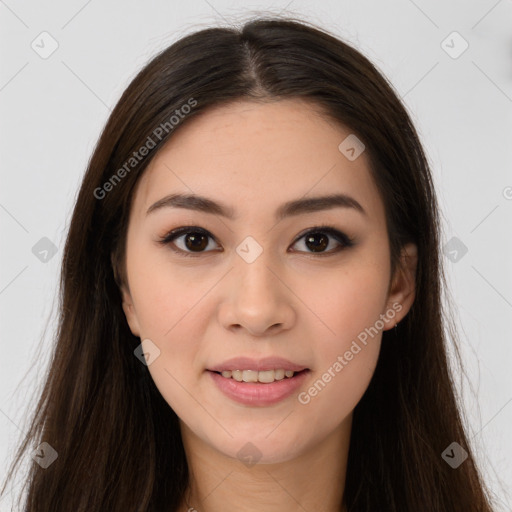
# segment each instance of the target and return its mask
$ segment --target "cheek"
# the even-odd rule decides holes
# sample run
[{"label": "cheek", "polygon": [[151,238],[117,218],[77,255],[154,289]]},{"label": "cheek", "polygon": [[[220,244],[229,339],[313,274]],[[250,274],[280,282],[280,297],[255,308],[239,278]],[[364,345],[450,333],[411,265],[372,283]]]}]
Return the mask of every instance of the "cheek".
[{"label": "cheek", "polygon": [[375,370],[381,343],[381,334],[374,337],[366,346],[360,342],[356,340],[330,354],[324,367],[315,372],[305,389],[297,396],[301,415],[309,420],[306,424],[306,429],[310,429],[312,435],[325,435],[350,416],[367,389]]},{"label": "cheek", "polygon": [[325,422],[332,426],[347,416],[358,403],[365,391],[373,375],[378,359],[382,336],[382,322],[380,316],[386,301],[388,280],[387,267],[361,260],[358,264],[351,265],[349,270],[345,269],[331,273],[329,277],[316,279],[314,287],[302,291],[308,298],[308,304],[322,321],[321,336],[315,335],[315,356],[316,366],[309,385],[299,397],[299,402],[317,417],[330,418]]},{"label": "cheek", "polygon": [[341,349],[346,343],[355,338],[366,329],[372,327],[380,317],[387,299],[388,277],[388,268],[384,265],[379,265],[376,261],[370,262],[365,257],[358,260],[354,258],[354,262],[341,268],[318,273],[311,279],[302,281],[298,295],[306,298],[305,302],[315,316],[320,320],[321,331],[321,338],[318,342],[334,349]]},{"label": "cheek", "polygon": [[134,281],[132,294],[136,309],[141,331],[141,339],[150,339],[159,349],[159,355],[148,367],[151,377],[165,400],[179,415],[192,414],[197,401],[191,399],[195,394],[196,380],[202,369],[198,356],[201,346],[201,342],[205,337],[205,319],[215,313],[211,310],[207,311],[208,301],[204,299],[212,284],[203,281],[192,284],[181,280],[177,276],[153,266],[145,269]]},{"label": "cheek", "polygon": [[137,251],[132,250],[131,255],[127,262],[127,270],[130,277],[130,289],[141,331],[141,336],[148,338],[162,341],[168,338],[172,338],[174,333],[182,324],[187,322],[189,314],[206,294],[211,286],[211,276],[206,278],[194,273],[191,269],[177,270],[169,260],[164,251],[149,247],[145,247],[141,245]]},{"label": "cheek", "polygon": [[175,269],[161,251],[140,248],[137,252],[133,251],[127,263],[131,294],[140,328],[141,339],[149,339],[158,347],[160,354],[148,368],[165,399],[170,395],[180,395],[180,383],[184,384],[202,370],[198,356],[201,342],[205,337],[206,321],[215,314],[214,308],[208,300],[208,294],[219,278],[214,275],[202,275],[192,269]]}]

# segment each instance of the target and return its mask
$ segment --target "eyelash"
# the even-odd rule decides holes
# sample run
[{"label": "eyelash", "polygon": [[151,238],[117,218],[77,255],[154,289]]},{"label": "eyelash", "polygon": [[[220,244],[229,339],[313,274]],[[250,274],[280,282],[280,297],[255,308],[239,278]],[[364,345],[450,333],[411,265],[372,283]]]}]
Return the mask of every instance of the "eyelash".
[{"label": "eyelash", "polygon": [[[325,252],[316,253],[312,252],[308,253],[314,257],[319,257],[329,256],[337,253],[354,245],[354,239],[330,225],[321,225],[309,229],[295,240],[292,245],[294,245],[300,240],[308,235],[320,233],[329,235],[342,245],[336,249]],[[169,245],[172,251],[182,256],[189,257],[199,257],[200,255],[214,251],[202,251],[195,253],[182,250],[173,246],[172,242],[181,236],[192,233],[202,234],[211,238],[218,244],[217,240],[208,231],[196,226],[185,226],[170,231],[162,238],[158,240],[158,243],[164,246]]]}]

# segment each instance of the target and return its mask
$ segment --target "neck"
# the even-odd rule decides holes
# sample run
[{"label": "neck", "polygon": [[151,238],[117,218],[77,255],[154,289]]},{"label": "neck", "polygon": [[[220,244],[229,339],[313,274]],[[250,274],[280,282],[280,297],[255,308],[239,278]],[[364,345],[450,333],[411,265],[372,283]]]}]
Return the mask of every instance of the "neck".
[{"label": "neck", "polygon": [[329,436],[291,460],[275,463],[259,463],[249,466],[236,459],[224,455],[198,437],[180,421],[183,441],[189,469],[189,486],[179,510],[194,512],[219,512],[227,510],[237,510],[237,512],[254,512],[254,510],[264,510],[268,512],[295,512],[299,510],[314,510],[318,512],[338,512],[346,510],[342,507],[346,472],[352,415],[335,430]]}]

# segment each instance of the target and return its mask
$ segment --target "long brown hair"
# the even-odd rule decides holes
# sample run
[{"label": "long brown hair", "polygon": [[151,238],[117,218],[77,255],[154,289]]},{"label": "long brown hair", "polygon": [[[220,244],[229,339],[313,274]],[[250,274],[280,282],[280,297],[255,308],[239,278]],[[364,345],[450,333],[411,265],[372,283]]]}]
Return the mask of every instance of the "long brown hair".
[{"label": "long brown hair", "polygon": [[[455,333],[441,305],[444,279],[439,245],[440,229],[438,206],[428,162],[410,117],[390,83],[361,53],[331,34],[305,21],[288,18],[257,18],[239,28],[208,28],[184,37],[152,59],[131,82],[111,114],[88,165],[75,206],[63,255],[58,326],[49,372],[29,430],[18,451],[11,475],[24,454],[46,441],[59,456],[46,470],[34,463],[26,480],[25,512],[147,512],[176,511],[188,483],[188,468],[176,414],[160,395],[148,371],[133,354],[141,340],[130,332],[122,309],[119,285],[124,282],[124,252],[126,231],[134,187],[150,161],[175,131],[206,109],[237,100],[270,101],[300,97],[319,107],[330,122],[341,123],[365,143],[372,174],[385,204],[392,268],[397,268],[401,246],[413,241],[418,248],[415,303],[398,328],[384,332],[378,364],[368,389],[354,410],[344,500],[350,512],[406,512],[491,512],[490,499],[477,468],[464,427],[446,351],[447,329],[455,340]],[[453,469],[441,455],[455,441],[468,453],[468,459]],[[150,147],[146,155],[135,162],[130,159],[143,146]]]}]

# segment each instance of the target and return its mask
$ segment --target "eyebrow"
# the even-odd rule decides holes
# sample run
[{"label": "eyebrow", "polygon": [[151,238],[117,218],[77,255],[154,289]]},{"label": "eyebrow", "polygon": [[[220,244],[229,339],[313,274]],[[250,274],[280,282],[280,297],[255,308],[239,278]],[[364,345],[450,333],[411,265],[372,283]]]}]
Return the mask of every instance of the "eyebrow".
[{"label": "eyebrow", "polygon": [[[359,202],[350,196],[343,194],[332,194],[330,195],[294,200],[285,203],[278,208],[275,214],[276,221],[280,221],[286,217],[336,208],[348,208],[357,211],[363,215],[368,216],[366,212]],[[146,215],[164,208],[183,208],[221,216],[233,220],[235,217],[235,212],[232,208],[208,198],[194,194],[185,194],[175,193],[166,196],[156,202],[148,208]]]}]

